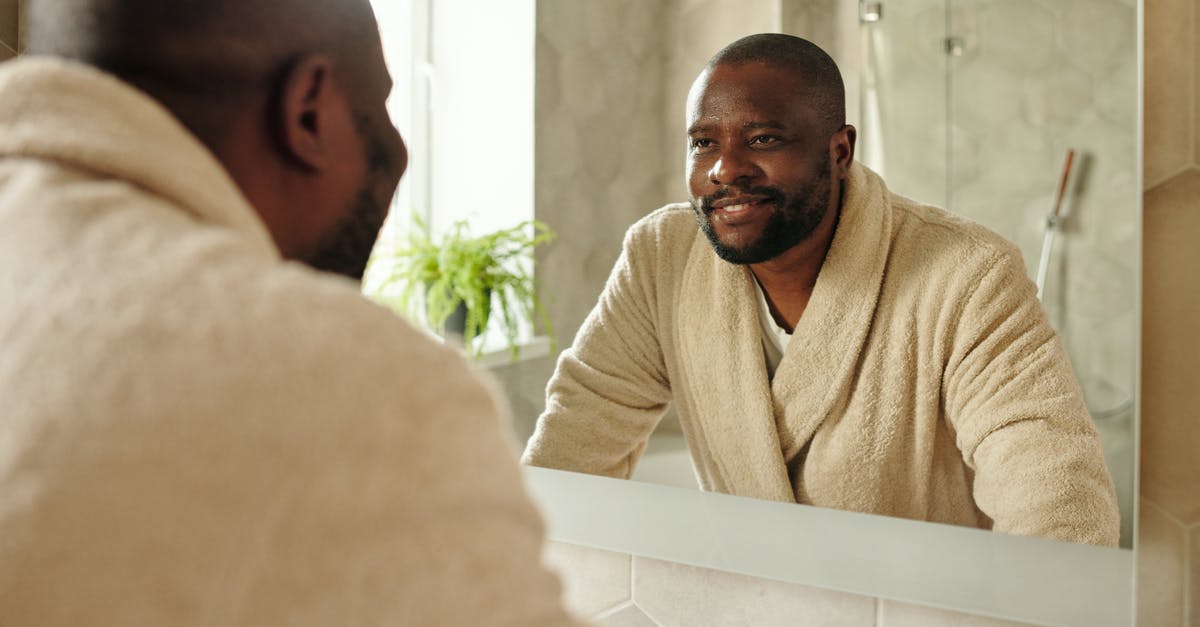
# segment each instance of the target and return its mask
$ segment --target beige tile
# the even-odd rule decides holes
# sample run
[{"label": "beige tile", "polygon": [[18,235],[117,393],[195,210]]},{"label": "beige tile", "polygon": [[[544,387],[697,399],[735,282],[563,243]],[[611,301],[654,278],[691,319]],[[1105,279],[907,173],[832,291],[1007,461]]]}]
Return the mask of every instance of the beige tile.
[{"label": "beige tile", "polygon": [[1136,75],[1138,67],[1135,48],[1129,57],[1110,71],[1095,84],[1096,89],[1094,97],[1097,110],[1106,119],[1122,128],[1136,129],[1136,106],[1140,86]]},{"label": "beige tile", "polygon": [[664,627],[681,627],[699,625],[718,627],[752,625],[760,627],[801,625],[817,627],[825,625],[841,627],[875,627],[875,599],[868,597],[792,584],[643,558],[634,557],[634,601],[650,617]]},{"label": "beige tile", "polygon": [[838,8],[835,0],[806,0],[802,2],[782,2],[780,9],[781,31],[809,39],[836,58],[839,43],[838,38]]},{"label": "beige tile", "polygon": [[932,608],[891,601],[881,600],[878,627],[1018,627],[1030,624],[974,615],[952,611]]},{"label": "beige tile", "polygon": [[1137,625],[1151,627],[1174,627],[1183,625],[1185,608],[1184,581],[1184,566],[1185,536],[1184,529],[1161,509],[1143,497],[1140,502],[1139,534],[1137,541]]},{"label": "beige tile", "polygon": [[[965,70],[957,73],[953,78],[954,82],[952,94],[954,98],[956,122],[966,127],[985,132],[990,129],[1010,127],[1021,114],[1022,98],[1016,88],[1022,84],[1020,76],[993,62],[995,56],[982,57]],[[938,81],[937,75],[929,75],[927,81]]]},{"label": "beige tile", "polygon": [[559,573],[563,581],[565,602],[569,610],[580,616],[590,617],[628,602],[631,598],[630,585],[630,555],[622,554],[558,542],[548,542],[543,561],[552,569]]},{"label": "beige tile", "polygon": [[1055,38],[1056,20],[1043,4],[1030,0],[1008,0],[983,5],[978,15],[979,37],[979,49],[994,63],[1012,72],[1025,75],[1043,70],[1057,57]]},{"label": "beige tile", "polygon": [[597,627],[659,627],[657,623],[650,618],[634,603],[631,602],[612,611],[595,617],[590,621]]},{"label": "beige tile", "polygon": [[[1085,110],[1092,105],[1093,93],[1093,79],[1086,73],[1067,63],[1056,63],[1049,66],[1035,76],[1026,78],[1021,84],[1023,118],[1040,129],[1046,126],[1068,127]],[[1107,75],[1103,80],[1108,81]]]},{"label": "beige tile", "polygon": [[1071,62],[1088,71],[1096,78],[1105,77],[1116,66],[1134,58],[1136,54],[1136,8],[1132,5],[1114,0],[1071,0],[1066,2],[1060,23],[1062,49]]},{"label": "beige tile", "polygon": [[1143,494],[1185,524],[1200,523],[1200,457],[1195,454],[1200,448],[1200,387],[1195,382],[1200,368],[1200,354],[1196,352],[1195,327],[1200,311],[1200,281],[1196,281],[1196,269],[1200,267],[1200,249],[1195,244],[1200,234],[1200,173],[1194,170],[1146,193],[1144,204],[1143,313],[1142,375],[1141,488]]},{"label": "beige tile", "polygon": [[[679,149],[666,154],[660,140],[666,109],[661,97],[665,90],[663,58],[669,48],[665,35],[647,36],[665,31],[665,3],[630,0],[581,0],[540,3],[537,10],[536,151],[538,156],[535,170],[537,217],[553,225],[559,234],[558,242],[538,252],[538,277],[544,286],[556,286],[556,297],[547,307],[561,347],[569,344],[583,319],[593,307],[618,254],[625,228],[658,206],[641,201],[645,189],[653,189],[655,199],[666,186],[659,182],[682,163],[683,130],[671,138]],[[622,137],[650,137],[645,141],[612,141],[613,128],[622,128]],[[671,121],[682,127],[682,98],[671,111]],[[675,197],[683,189],[675,176]]]},{"label": "beige tile", "polygon": [[1144,96],[1144,176],[1147,187],[1154,187],[1191,162],[1194,143],[1191,138],[1192,99],[1191,86],[1194,74],[1194,42],[1195,30],[1191,23],[1191,0],[1155,0],[1145,3],[1145,48],[1144,57],[1145,73]]}]

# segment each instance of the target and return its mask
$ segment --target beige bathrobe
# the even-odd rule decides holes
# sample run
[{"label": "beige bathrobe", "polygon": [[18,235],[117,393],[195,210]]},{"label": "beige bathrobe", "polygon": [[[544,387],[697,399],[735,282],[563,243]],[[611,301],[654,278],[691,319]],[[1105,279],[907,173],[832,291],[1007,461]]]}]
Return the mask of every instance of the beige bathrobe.
[{"label": "beige bathrobe", "polygon": [[723,262],[714,253],[687,205],[670,205],[646,217],[628,231],[622,254],[598,303],[558,365],[547,391],[547,406],[525,451],[525,463],[627,478],[669,401],[675,402],[701,488],[719,492],[1106,545],[1117,544],[1120,517],[1097,435],[1058,337],[1048,323],[1015,248],[986,229],[941,210],[889,193],[877,175],[855,164],[834,239],[809,302],[772,381],[767,380],[755,283],[747,268]]},{"label": "beige bathrobe", "polygon": [[539,566],[543,528],[521,485],[514,445],[492,394],[460,357],[359,296],[355,283],[282,261],[264,227],[219,163],[158,104],[104,74],[61,62],[33,58],[0,64],[0,625],[76,626],[293,625],[561,625],[571,621],[561,610],[557,578]]}]

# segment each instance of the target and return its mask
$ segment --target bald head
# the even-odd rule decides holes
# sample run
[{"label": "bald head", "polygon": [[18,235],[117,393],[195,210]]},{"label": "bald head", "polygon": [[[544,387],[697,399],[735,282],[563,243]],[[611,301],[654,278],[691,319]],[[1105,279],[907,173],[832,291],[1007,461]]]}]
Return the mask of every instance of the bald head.
[{"label": "bald head", "polygon": [[385,107],[392,84],[384,61],[378,29],[369,0],[31,0],[28,18],[27,52],[71,59],[104,70],[154,98],[210,149],[263,221],[283,256],[321,269],[359,278],[407,160],[406,149]]},{"label": "bald head", "polygon": [[161,102],[210,147],[219,142],[232,117],[255,94],[266,92],[291,60],[306,54],[322,53],[336,60],[353,56],[354,43],[371,39],[376,29],[368,0],[29,0],[27,47],[29,53],[54,55],[87,63],[141,88]]},{"label": "bald head", "polygon": [[831,57],[818,46],[809,41],[795,36],[777,33],[764,33],[744,37],[730,44],[715,54],[706,65],[706,72],[718,65],[740,65],[748,63],[759,63],[793,72],[804,87],[804,99],[831,134],[845,124],[845,100],[844,85],[839,69]]}]

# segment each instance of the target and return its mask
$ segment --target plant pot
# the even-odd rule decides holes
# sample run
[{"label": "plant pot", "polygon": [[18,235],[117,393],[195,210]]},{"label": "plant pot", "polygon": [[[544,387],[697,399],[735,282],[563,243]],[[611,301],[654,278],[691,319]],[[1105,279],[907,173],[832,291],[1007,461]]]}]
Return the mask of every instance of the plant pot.
[{"label": "plant pot", "polygon": [[465,302],[460,302],[453,312],[448,316],[444,323],[442,331],[444,337],[451,339],[461,344],[465,335],[465,331],[467,314],[467,308]]},{"label": "plant pot", "polygon": [[[461,346],[465,346],[466,327],[468,314],[468,307],[466,302],[460,301],[455,308],[442,323],[439,333],[445,340]],[[490,316],[492,291],[488,290],[486,298],[483,319],[486,327],[486,322]],[[481,335],[486,328],[479,331]]]}]

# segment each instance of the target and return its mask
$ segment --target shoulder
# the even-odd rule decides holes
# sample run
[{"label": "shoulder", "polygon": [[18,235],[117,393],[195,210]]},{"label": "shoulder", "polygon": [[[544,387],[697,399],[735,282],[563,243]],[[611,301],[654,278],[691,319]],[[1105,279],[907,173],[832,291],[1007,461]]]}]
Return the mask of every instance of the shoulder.
[{"label": "shoulder", "polygon": [[924,204],[892,193],[893,218],[892,259],[900,263],[917,265],[922,270],[940,275],[966,275],[978,278],[998,268],[1024,276],[1024,260],[1016,246],[990,229],[965,217],[931,205]]},{"label": "shoulder", "polygon": [[[285,416],[294,426],[305,422],[321,430],[353,420],[366,424],[418,427],[424,416],[457,412],[459,421],[495,416],[495,400],[459,353],[364,297],[354,281],[267,256],[227,229],[194,226],[171,238],[173,250],[149,257],[156,260],[142,276],[142,320],[134,340],[144,344],[147,357],[180,393],[219,395],[228,415]],[[146,345],[145,336],[169,338],[169,345]]]},{"label": "shoulder", "polygon": [[224,320],[235,334],[242,335],[268,359],[273,355],[287,355],[294,360],[290,372],[327,384],[360,388],[367,394],[388,396],[403,387],[408,401],[418,401],[432,388],[463,388],[476,380],[461,354],[361,294],[357,283],[341,277],[315,271],[299,264],[288,262],[254,272],[232,290],[238,301],[257,313],[251,320]]},{"label": "shoulder", "polygon": [[884,283],[885,299],[894,304],[907,303],[926,320],[941,319],[947,323],[941,329],[956,338],[950,343],[970,345],[977,339],[1004,326],[1008,328],[1039,326],[1035,336],[1044,337],[1049,332],[1036,292],[1036,287],[1025,267],[1024,259],[1016,246],[984,226],[942,209],[896,197],[893,203],[893,237]]}]

